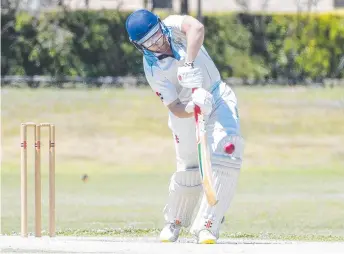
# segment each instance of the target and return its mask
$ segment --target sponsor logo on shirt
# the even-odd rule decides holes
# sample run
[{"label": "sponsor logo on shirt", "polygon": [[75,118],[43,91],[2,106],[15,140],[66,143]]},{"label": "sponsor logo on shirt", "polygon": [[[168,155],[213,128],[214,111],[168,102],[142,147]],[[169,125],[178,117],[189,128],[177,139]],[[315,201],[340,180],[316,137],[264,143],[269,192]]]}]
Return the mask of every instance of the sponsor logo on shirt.
[{"label": "sponsor logo on shirt", "polygon": [[157,92],[156,91],[156,95],[162,100],[160,101],[163,101],[163,97],[161,93]]},{"label": "sponsor logo on shirt", "polygon": [[179,138],[175,133],[175,141],[176,143],[180,143]]}]

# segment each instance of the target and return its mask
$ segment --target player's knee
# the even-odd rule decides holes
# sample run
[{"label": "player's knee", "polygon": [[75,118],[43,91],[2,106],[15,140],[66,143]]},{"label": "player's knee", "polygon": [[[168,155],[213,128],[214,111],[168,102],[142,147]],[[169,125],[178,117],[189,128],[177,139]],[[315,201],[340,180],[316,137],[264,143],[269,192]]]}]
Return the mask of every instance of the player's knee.
[{"label": "player's knee", "polygon": [[243,157],[244,139],[240,136],[235,135],[231,135],[223,138],[219,141],[212,155],[212,164],[214,171],[220,168],[223,169],[230,168],[239,170],[241,167]]},{"label": "player's knee", "polygon": [[236,158],[241,159],[243,158],[244,143],[244,139],[240,136],[236,135],[228,135],[224,137],[218,142],[214,151],[214,154],[219,154],[227,156]]},{"label": "player's knee", "polygon": [[[182,190],[183,192],[192,191],[193,187],[197,187],[201,188],[201,179],[199,171],[191,170],[193,171],[178,171],[173,174],[170,185],[170,190]],[[199,190],[194,190],[197,191]]]}]

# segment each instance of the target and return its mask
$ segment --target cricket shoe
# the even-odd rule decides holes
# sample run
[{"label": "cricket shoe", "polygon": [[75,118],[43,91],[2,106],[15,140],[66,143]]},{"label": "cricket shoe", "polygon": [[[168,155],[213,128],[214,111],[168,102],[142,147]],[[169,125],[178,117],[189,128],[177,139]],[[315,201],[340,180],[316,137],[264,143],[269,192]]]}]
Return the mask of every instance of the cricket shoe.
[{"label": "cricket shoe", "polygon": [[160,235],[160,241],[163,242],[173,242],[177,241],[181,229],[181,225],[177,225],[176,223],[167,223],[161,232]]},{"label": "cricket shoe", "polygon": [[198,241],[196,241],[200,244],[216,244],[217,240],[217,237],[214,235],[208,230],[204,229],[205,230],[201,230],[198,235]]}]

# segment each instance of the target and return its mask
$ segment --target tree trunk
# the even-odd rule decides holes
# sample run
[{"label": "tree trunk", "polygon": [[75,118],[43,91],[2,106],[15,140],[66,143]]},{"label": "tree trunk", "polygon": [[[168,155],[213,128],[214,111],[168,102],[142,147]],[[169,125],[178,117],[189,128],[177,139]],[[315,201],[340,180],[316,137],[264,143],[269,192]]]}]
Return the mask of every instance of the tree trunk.
[{"label": "tree trunk", "polygon": [[188,5],[188,0],[181,0],[181,14],[186,14],[186,16],[189,12]]}]

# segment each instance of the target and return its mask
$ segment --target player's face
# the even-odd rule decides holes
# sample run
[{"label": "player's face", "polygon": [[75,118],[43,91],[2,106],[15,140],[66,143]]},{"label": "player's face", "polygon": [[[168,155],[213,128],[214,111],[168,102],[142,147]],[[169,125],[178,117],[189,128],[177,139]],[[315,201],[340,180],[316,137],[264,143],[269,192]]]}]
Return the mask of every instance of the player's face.
[{"label": "player's face", "polygon": [[148,39],[144,42],[142,44],[143,47],[150,51],[159,53],[163,53],[167,51],[169,47],[169,44],[166,37],[163,33],[161,29],[160,29]]}]

